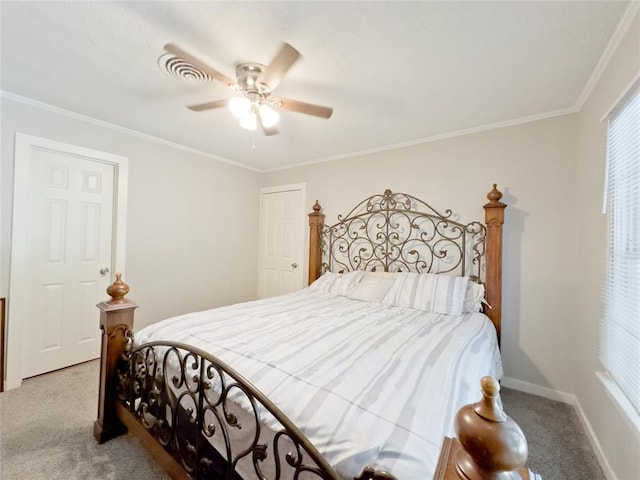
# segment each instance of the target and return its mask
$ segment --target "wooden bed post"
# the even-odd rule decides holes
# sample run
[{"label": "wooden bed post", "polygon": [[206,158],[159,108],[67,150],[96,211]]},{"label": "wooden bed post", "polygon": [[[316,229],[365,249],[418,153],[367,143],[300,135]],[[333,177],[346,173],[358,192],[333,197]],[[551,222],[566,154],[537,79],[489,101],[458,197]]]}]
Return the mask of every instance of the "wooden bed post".
[{"label": "wooden bed post", "polygon": [[484,205],[485,213],[486,235],[486,298],[491,308],[486,309],[486,314],[493,322],[496,327],[499,345],[500,344],[501,332],[502,290],[502,226],[504,222],[504,209],[508,206],[500,201],[503,195],[497,188],[497,184],[493,184],[493,188],[487,195],[489,202]]},{"label": "wooden bed post", "polygon": [[94,436],[100,444],[127,431],[126,427],[119,420],[116,411],[117,392],[115,383],[117,363],[124,351],[127,341],[127,334],[133,329],[133,313],[138,305],[124,297],[130,289],[121,279],[121,274],[117,273],[115,282],[107,288],[107,293],[113,298],[106,302],[101,302],[97,306],[100,310],[100,327],[102,331],[99,390],[97,419],[94,423]]},{"label": "wooden bed post", "polygon": [[324,224],[325,215],[321,211],[321,207],[317,199],[313,207],[313,212],[308,214],[309,218],[310,233],[309,252],[309,266],[308,283],[309,285],[321,276],[322,254],[322,248],[321,235]]}]

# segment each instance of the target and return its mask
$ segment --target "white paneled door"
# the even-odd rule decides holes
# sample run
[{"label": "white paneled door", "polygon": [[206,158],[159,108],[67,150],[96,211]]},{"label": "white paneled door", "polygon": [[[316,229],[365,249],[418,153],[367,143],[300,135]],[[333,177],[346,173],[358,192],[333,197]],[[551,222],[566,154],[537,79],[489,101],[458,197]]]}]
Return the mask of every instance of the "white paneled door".
[{"label": "white paneled door", "polygon": [[98,357],[100,350],[97,303],[105,299],[111,265],[111,250],[114,165],[107,164],[48,151],[32,150],[30,167],[32,186],[30,208],[31,227],[29,237],[29,288],[31,300],[26,321],[27,353],[24,376],[31,376]]},{"label": "white paneled door", "polygon": [[118,173],[126,172],[126,159],[99,152],[34,137],[22,136],[16,139],[16,162],[12,265],[9,300],[8,384],[10,389],[19,385],[21,379],[96,358],[100,355],[99,311],[95,305],[107,298],[105,291],[113,277],[114,267],[123,267],[122,256],[117,262],[115,245],[122,241],[114,226],[119,224],[113,212],[118,212],[118,194],[122,189],[118,181]]},{"label": "white paneled door", "polygon": [[303,259],[306,219],[304,204],[305,200],[305,184],[300,184],[267,188],[261,190],[260,222],[259,269],[258,292],[259,298],[265,298],[292,292],[303,287]]}]

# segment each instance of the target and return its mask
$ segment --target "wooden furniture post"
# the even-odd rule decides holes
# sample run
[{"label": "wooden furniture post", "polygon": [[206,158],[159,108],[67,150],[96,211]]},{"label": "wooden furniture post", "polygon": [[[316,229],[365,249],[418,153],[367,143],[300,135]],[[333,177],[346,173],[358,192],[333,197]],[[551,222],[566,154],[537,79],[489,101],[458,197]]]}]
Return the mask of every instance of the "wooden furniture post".
[{"label": "wooden furniture post", "polygon": [[126,427],[121,423],[117,416],[116,409],[117,394],[116,387],[116,369],[118,361],[123,353],[127,342],[127,334],[133,329],[133,312],[138,305],[124,297],[130,289],[121,279],[121,274],[117,273],[115,282],[107,289],[107,293],[111,296],[111,300],[100,303],[96,306],[100,309],[100,327],[102,331],[99,390],[97,419],[94,423],[94,436],[100,444],[127,431]]},{"label": "wooden furniture post", "polygon": [[445,437],[435,475],[433,480],[505,480],[510,479],[539,480],[539,476],[528,470],[525,465],[528,455],[528,447],[526,439],[520,427],[503,411],[499,393],[500,389],[499,383],[493,377],[483,377],[481,381],[482,399],[478,402],[464,406],[458,411],[455,420],[456,439]]},{"label": "wooden furniture post", "polygon": [[324,224],[325,215],[321,211],[321,207],[317,200],[313,206],[313,212],[308,214],[309,218],[310,233],[309,256],[309,263],[308,284],[310,284],[321,276],[322,254],[322,248],[321,235]]},{"label": "wooden furniture post", "polygon": [[491,308],[486,309],[487,316],[490,317],[496,327],[499,345],[500,344],[501,332],[502,288],[502,226],[504,222],[504,210],[507,205],[499,201],[503,195],[497,188],[497,184],[493,184],[493,188],[487,195],[489,202],[484,205],[485,213],[486,237],[486,276],[485,280],[487,301]]}]

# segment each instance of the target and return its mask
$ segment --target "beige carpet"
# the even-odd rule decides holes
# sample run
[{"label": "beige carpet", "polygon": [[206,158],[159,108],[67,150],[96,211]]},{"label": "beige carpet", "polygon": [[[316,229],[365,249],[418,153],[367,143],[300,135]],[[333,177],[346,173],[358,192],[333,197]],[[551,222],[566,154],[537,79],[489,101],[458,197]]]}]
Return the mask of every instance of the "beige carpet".
[{"label": "beige carpet", "polygon": [[528,468],[542,476],[544,480],[607,480],[597,460],[590,443],[584,431],[582,423],[574,407],[570,405],[514,390],[504,389],[501,395],[505,412],[519,424],[527,438],[529,450]]},{"label": "beige carpet", "polygon": [[25,380],[21,388],[0,394],[0,479],[5,480],[74,480],[169,479],[132,436],[124,435],[99,446],[92,434],[93,422],[96,418],[98,387],[98,361],[92,361],[45,375]]}]

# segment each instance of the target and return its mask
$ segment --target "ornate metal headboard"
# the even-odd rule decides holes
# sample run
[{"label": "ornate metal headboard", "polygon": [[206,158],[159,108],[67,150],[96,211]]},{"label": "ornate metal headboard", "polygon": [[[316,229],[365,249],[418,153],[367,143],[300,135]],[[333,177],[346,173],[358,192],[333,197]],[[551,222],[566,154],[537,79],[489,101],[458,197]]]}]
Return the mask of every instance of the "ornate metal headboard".
[{"label": "ornate metal headboard", "polygon": [[485,246],[486,229],[480,221],[466,224],[455,221],[451,209],[442,214],[420,199],[405,193],[394,193],[388,189],[382,194],[374,195],[362,201],[345,216],[339,215],[337,224],[322,227],[321,237],[323,257],[322,267],[323,271],[343,272],[357,270],[394,272],[445,273],[470,276],[480,280]]},{"label": "ornate metal headboard", "polygon": [[487,300],[492,308],[485,313],[493,320],[500,337],[502,268],[502,232],[505,204],[500,201],[503,194],[494,185],[488,195],[489,203],[485,204],[485,224],[476,221],[466,224],[456,221],[451,210],[447,210],[442,214],[423,201],[411,195],[386,190],[383,194],[374,195],[362,201],[345,216],[339,215],[338,222],[330,226],[324,226],[324,215],[317,200],[309,216],[310,234],[309,267],[309,284],[326,271],[341,272],[357,270],[378,271],[406,271],[422,273],[446,273],[473,277],[485,284]]}]

